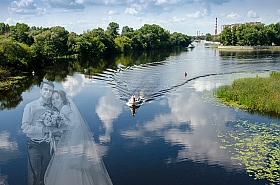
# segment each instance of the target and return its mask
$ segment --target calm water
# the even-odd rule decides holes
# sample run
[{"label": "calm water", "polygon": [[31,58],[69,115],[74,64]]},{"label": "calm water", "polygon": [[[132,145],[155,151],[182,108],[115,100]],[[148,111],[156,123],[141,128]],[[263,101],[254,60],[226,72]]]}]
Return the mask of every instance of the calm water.
[{"label": "calm water", "polygon": [[[54,81],[56,89],[62,89],[71,97],[86,120],[90,127],[112,181],[115,185],[126,184],[132,185],[195,184],[264,184],[270,182],[266,180],[256,180],[246,172],[244,162],[234,158],[235,154],[233,151],[237,142],[224,136],[228,133],[234,134],[238,132],[236,125],[243,122],[263,125],[280,124],[278,116],[272,115],[263,115],[224,105],[213,98],[213,90],[217,87],[225,84],[229,84],[235,79],[243,77],[269,76],[269,70],[280,70],[280,51],[222,51],[211,49],[206,45],[195,43],[195,48],[188,51],[178,49],[173,51],[157,51],[146,53],[124,55],[103,59],[101,64],[96,65],[91,62],[61,66],[50,69],[45,78]],[[6,91],[0,92],[1,105],[0,118],[0,184],[27,184],[27,154],[26,143],[28,139],[21,129],[21,122],[23,110],[26,104],[39,98],[40,96],[38,84],[43,77],[35,76],[18,85],[13,91]],[[127,100],[132,94],[141,95],[144,100],[143,104],[134,110],[126,105]],[[245,125],[242,129],[243,139],[257,137],[246,131]],[[273,144],[278,146],[278,141]],[[131,116],[134,111],[135,116]],[[273,134],[277,134],[277,130]]]}]

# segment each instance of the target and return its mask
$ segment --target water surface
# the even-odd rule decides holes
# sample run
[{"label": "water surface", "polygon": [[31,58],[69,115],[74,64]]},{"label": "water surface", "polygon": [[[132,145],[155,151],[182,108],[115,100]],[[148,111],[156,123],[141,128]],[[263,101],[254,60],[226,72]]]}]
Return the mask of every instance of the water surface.
[{"label": "water surface", "polygon": [[[269,76],[270,71],[280,69],[280,58],[279,51],[229,51],[210,49],[207,45],[195,43],[195,48],[191,50],[178,49],[170,51],[157,51],[113,56],[108,59],[102,59],[101,63],[88,62],[74,63],[68,66],[53,67],[44,78],[55,82],[55,89],[62,89],[71,97],[88,123],[113,183],[134,185],[151,184],[262,184],[270,182],[266,180],[256,180],[246,172],[245,163],[235,158],[234,147],[237,142],[225,136],[229,133],[236,133],[236,125],[245,121],[254,124],[262,123],[263,125],[280,124],[277,116],[261,115],[225,105],[214,98],[213,91],[216,87],[230,83],[235,79],[244,77]],[[26,104],[39,98],[40,94],[38,84],[41,79],[35,76],[27,80],[12,91],[1,92],[0,157],[0,184],[27,184],[27,153],[26,144],[27,138],[21,129],[21,122],[23,110]],[[126,105],[127,100],[132,94],[141,95],[144,100],[142,105],[134,110]],[[247,132],[246,138],[252,136]]]}]

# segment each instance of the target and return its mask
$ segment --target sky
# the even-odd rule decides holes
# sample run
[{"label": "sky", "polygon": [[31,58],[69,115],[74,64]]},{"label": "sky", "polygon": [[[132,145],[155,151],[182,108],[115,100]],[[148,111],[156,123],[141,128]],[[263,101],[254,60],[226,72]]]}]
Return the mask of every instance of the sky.
[{"label": "sky", "polygon": [[15,0],[0,0],[0,21],[10,25],[14,25],[18,22],[28,24],[30,27],[33,26],[46,28],[47,27],[61,26],[70,32],[81,34],[85,31],[94,29],[100,27],[106,30],[110,22],[115,22],[119,24],[121,33],[122,27],[126,26],[131,27],[135,30],[140,28],[145,24],[156,24],[167,30],[171,33],[178,32],[191,36],[195,36],[199,33],[204,36],[206,33],[215,34],[215,20],[218,19],[217,33],[221,33],[221,25],[227,24],[238,23],[253,22],[257,21],[268,25],[274,23],[280,22],[280,0]]}]

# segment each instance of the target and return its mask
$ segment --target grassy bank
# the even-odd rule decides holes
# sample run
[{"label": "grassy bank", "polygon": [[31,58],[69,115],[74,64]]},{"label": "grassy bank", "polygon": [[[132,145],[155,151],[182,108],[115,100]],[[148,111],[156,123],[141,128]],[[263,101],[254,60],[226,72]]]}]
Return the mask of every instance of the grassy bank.
[{"label": "grassy bank", "polygon": [[236,80],[230,85],[223,86],[218,88],[216,92],[216,96],[227,102],[234,102],[247,108],[264,112],[273,112],[280,113],[280,73],[272,72],[269,78],[244,78]]}]

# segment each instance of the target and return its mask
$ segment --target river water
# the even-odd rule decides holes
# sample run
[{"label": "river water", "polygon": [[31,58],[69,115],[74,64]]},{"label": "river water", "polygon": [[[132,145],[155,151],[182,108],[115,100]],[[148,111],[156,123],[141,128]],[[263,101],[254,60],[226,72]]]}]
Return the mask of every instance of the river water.
[{"label": "river water", "polygon": [[[97,65],[91,63],[55,68],[43,78],[54,81],[55,89],[63,89],[77,106],[94,134],[94,138],[112,181],[116,185],[130,184],[128,185],[199,184],[264,184],[279,180],[278,171],[279,158],[272,157],[278,150],[278,133],[279,117],[275,115],[268,115],[250,111],[225,104],[217,100],[213,95],[216,88],[222,85],[229,84],[235,79],[245,77],[268,77],[270,72],[280,69],[280,51],[230,51],[211,49],[209,44],[195,43],[195,48],[191,50],[178,49],[173,51],[155,51],[147,53],[123,55],[110,58],[111,62],[105,61]],[[0,132],[0,184],[27,184],[27,154],[26,143],[28,139],[21,129],[21,122],[23,110],[26,104],[39,98],[41,93],[38,85],[41,78],[35,76],[18,85],[13,91],[1,91]],[[142,105],[132,108],[125,104],[132,94],[140,95],[143,99]],[[256,174],[247,170],[254,169],[261,170],[259,175],[264,179],[254,179]],[[272,142],[265,145],[255,144],[256,142],[265,143],[266,139]],[[270,171],[272,176],[267,175]]]}]

